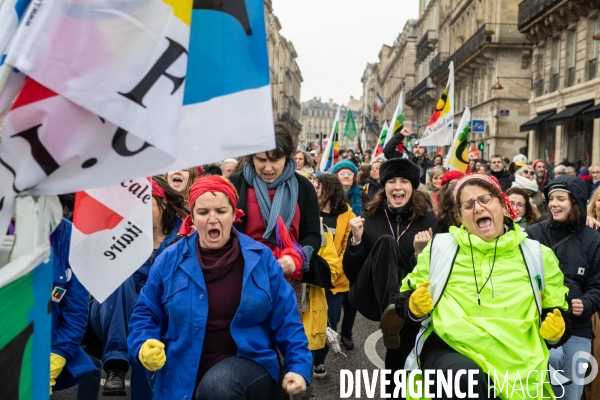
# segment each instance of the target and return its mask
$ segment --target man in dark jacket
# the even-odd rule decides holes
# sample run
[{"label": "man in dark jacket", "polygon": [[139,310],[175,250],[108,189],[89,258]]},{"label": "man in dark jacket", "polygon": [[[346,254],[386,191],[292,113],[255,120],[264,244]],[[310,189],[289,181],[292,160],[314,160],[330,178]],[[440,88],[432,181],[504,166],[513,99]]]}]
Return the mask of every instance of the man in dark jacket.
[{"label": "man in dark jacket", "polygon": [[499,181],[502,191],[504,192],[510,188],[515,178],[510,173],[504,166],[502,155],[496,154],[491,156],[490,163],[490,170],[489,175],[493,176]]},{"label": "man in dark jacket", "polygon": [[419,146],[419,141],[415,141],[412,153],[406,151],[403,145],[404,138],[413,134],[411,130],[403,127],[402,131],[393,136],[386,145],[384,149],[384,155],[389,160],[395,158],[407,158],[419,167],[420,173],[419,180],[422,184],[426,184],[427,171],[433,168],[434,164],[427,156],[425,147]]}]

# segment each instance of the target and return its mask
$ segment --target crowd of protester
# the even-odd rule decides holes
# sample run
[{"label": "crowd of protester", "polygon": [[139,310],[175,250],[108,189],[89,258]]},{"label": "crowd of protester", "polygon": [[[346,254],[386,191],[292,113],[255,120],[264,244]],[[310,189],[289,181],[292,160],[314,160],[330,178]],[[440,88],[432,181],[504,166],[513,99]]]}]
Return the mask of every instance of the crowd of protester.
[{"label": "crowd of protester", "polygon": [[[67,253],[73,199],[63,195],[65,218],[53,236],[55,285],[68,290],[63,301],[52,303],[53,325],[51,364],[51,390],[59,390],[78,384],[78,399],[125,395],[125,375],[131,369],[131,399],[255,399],[310,398],[311,379],[326,379],[325,360],[337,341],[348,352],[355,348],[352,331],[357,312],[380,324],[386,351],[385,368],[394,371],[418,366],[450,372],[465,368],[481,371],[473,391],[488,399],[487,369],[522,375],[550,364],[569,379],[582,376],[583,357],[571,363],[576,352],[586,352],[600,360],[600,165],[575,167],[566,161],[549,170],[545,160],[528,161],[521,153],[509,159],[495,153],[489,160],[471,159],[467,172],[446,169],[440,153],[431,158],[415,140],[409,150],[403,146],[409,130],[394,135],[380,156],[341,151],[339,160],[328,173],[320,171],[320,153],[299,150],[287,125],[276,123],[274,150],[152,177],[154,251],[148,260],[102,304],[90,297],[70,270]],[[599,399],[600,383],[598,378],[585,388],[575,383],[565,386],[565,399]],[[546,394],[563,389],[531,379],[528,385],[539,385]],[[341,322],[338,339],[328,338],[328,329],[336,333]],[[106,372],[106,382],[101,386],[101,368]],[[466,391],[466,377],[457,383]]]}]

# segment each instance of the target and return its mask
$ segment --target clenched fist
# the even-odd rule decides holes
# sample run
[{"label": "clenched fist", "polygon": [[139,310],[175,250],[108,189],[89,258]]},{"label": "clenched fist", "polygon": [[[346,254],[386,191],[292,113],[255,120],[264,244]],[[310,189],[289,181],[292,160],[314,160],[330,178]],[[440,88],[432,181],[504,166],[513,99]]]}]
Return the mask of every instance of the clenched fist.
[{"label": "clenched fist", "polygon": [[428,231],[423,231],[416,234],[414,239],[413,246],[413,247],[415,251],[415,256],[418,256],[423,250],[426,246],[428,242],[432,239],[433,233],[431,228],[430,227]]},{"label": "clenched fist", "polygon": [[352,233],[353,241],[353,243],[356,243],[360,241],[362,237],[364,229],[364,225],[365,219],[359,216],[354,218],[349,221]]}]

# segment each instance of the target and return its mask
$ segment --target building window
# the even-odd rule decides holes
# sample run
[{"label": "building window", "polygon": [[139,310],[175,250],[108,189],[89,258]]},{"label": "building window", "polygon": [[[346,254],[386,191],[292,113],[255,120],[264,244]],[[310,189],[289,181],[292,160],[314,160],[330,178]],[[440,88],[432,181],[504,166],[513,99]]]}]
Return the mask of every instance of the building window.
[{"label": "building window", "polygon": [[567,159],[577,165],[584,164],[589,167],[591,160],[592,139],[593,133],[593,120],[583,122],[580,115],[573,118],[573,121],[571,125],[564,127],[568,132],[568,140]]},{"label": "building window", "polygon": [[587,48],[586,76],[586,80],[591,80],[596,78],[597,71],[598,45],[596,41],[592,38],[592,34],[598,31],[599,27],[599,23],[598,19],[588,22]]},{"label": "building window", "polygon": [[556,129],[555,127],[550,128],[546,128],[545,123],[542,123],[538,125],[536,132],[538,139],[538,158],[544,160],[548,165],[548,169],[551,170],[554,168],[555,145]]},{"label": "building window", "polygon": [[575,30],[567,31],[567,64],[568,66],[566,76],[566,87],[569,87],[575,84],[575,71],[577,48],[577,33]]},{"label": "building window", "polygon": [[560,64],[561,50],[561,42],[560,37],[553,40],[553,49],[552,53],[553,57],[552,62],[552,75],[551,86],[550,91],[553,92],[559,89],[559,84]]}]

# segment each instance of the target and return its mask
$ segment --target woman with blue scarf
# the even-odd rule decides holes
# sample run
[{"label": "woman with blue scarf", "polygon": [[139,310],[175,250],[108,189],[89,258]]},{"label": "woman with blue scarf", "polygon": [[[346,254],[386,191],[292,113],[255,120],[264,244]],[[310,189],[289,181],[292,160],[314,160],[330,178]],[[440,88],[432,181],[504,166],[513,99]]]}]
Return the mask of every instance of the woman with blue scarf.
[{"label": "woman with blue scarf", "polygon": [[[296,162],[292,157],[296,149],[292,135],[286,124],[275,123],[275,149],[249,156],[243,170],[228,177],[239,193],[237,208],[243,210],[246,216],[242,221],[234,224],[235,228],[268,247],[272,250],[283,270],[285,277],[294,289],[298,298],[301,290],[302,274],[308,270],[313,253],[317,254],[321,245],[320,220],[320,212],[316,192],[310,181],[302,175],[296,173]],[[278,245],[278,226],[277,221],[280,216],[294,243],[299,244],[293,249],[281,249]],[[302,254],[298,254],[300,247]]]}]

